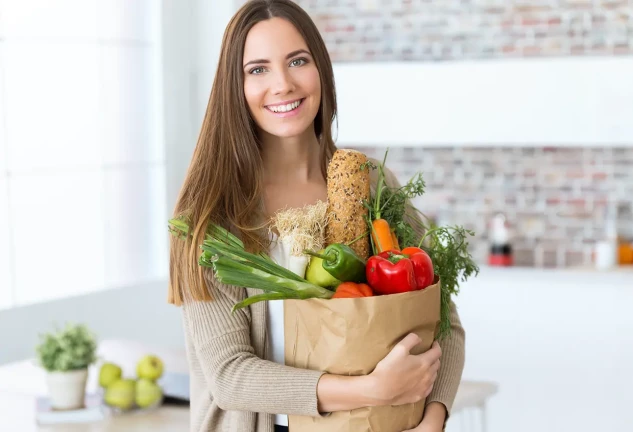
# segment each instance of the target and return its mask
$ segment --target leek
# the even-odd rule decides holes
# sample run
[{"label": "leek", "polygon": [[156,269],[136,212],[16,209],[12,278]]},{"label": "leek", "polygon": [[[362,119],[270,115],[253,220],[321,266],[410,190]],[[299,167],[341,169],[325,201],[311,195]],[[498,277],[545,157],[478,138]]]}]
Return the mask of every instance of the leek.
[{"label": "leek", "polygon": [[[231,233],[219,226],[210,224],[205,233],[205,239],[201,245],[202,253],[198,261],[199,265],[213,269],[215,277],[220,283],[242,287],[260,289],[264,293],[247,298],[233,306],[234,311],[261,301],[272,300],[320,298],[325,299],[331,298],[334,292],[313,284],[289,270],[277,264],[265,253],[255,254],[245,251],[243,243]],[[187,222],[180,218],[170,220],[170,232],[180,238],[186,238],[190,234]]]},{"label": "leek", "polygon": [[238,309],[260,301],[286,299],[298,299],[321,298],[326,299],[331,298],[334,293],[331,291],[305,281],[301,282],[273,275],[259,270],[226,257],[219,256],[212,263],[215,273],[216,279],[222,283],[230,285],[260,289],[266,293],[248,298],[232,307],[234,311]]}]

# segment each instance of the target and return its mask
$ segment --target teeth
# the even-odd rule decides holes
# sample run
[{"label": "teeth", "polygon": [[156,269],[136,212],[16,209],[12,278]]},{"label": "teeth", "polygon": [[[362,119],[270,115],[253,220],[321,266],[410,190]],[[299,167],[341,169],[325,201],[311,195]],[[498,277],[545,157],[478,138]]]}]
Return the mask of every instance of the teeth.
[{"label": "teeth", "polygon": [[300,100],[294,102],[290,104],[278,106],[269,106],[269,109],[274,112],[286,112],[291,111],[295,109],[300,105],[301,101]]}]

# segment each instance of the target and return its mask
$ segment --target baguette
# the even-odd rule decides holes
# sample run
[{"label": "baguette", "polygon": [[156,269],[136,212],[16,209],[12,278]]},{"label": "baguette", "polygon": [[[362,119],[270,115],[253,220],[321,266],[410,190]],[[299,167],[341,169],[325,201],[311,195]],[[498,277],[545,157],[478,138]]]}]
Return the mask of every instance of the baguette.
[{"label": "baguette", "polygon": [[327,219],[328,223],[325,232],[326,244],[341,243],[347,244],[354,241],[350,246],[361,259],[367,260],[370,255],[369,231],[366,220],[369,212],[363,203],[370,200],[370,169],[367,167],[362,170],[360,168],[362,164],[367,162],[367,157],[359,151],[347,149],[339,149],[334,154],[328,166],[327,175],[327,196],[328,200]]}]

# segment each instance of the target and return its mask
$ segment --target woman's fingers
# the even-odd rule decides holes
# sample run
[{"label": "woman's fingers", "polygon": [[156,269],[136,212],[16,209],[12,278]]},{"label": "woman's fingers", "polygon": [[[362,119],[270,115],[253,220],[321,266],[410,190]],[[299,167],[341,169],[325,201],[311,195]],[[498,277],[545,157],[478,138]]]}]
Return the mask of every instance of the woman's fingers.
[{"label": "woman's fingers", "polygon": [[396,345],[403,353],[408,355],[413,348],[421,342],[420,337],[413,333],[410,333],[404,338]]},{"label": "woman's fingers", "polygon": [[436,362],[436,361],[440,359],[442,353],[441,348],[438,342],[434,341],[431,348],[427,351],[425,353],[421,354],[421,357],[426,360],[428,364],[432,364]]},{"label": "woman's fingers", "polygon": [[433,372],[437,374],[441,366],[441,361],[438,359],[433,365],[431,369]]}]

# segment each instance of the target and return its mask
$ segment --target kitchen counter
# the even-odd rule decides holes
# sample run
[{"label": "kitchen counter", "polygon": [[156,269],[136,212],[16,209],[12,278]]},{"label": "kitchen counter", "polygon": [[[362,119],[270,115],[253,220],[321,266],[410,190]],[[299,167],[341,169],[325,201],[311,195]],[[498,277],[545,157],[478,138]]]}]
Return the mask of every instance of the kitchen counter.
[{"label": "kitchen counter", "polygon": [[[124,431],[128,432],[163,431],[167,432],[187,430],[189,422],[189,406],[162,405],[157,409],[115,416],[102,421],[76,424],[38,425],[35,420],[35,397],[46,396],[45,373],[32,358],[22,361],[0,366],[0,431],[39,432],[105,432]],[[453,414],[456,418],[464,412],[468,414],[477,409],[482,415],[486,413],[488,401],[497,393],[497,387],[494,383],[468,380],[461,382],[453,406]],[[129,341],[121,341],[111,340],[101,345],[101,354],[105,351],[117,350],[114,355],[125,370],[133,366],[132,359],[137,357],[134,351],[139,346]],[[96,392],[98,375],[97,367],[93,365],[90,369],[87,392]],[[179,359],[167,357],[167,363],[173,371],[174,365],[178,366]]]},{"label": "kitchen counter", "polygon": [[148,431],[163,432],[186,431],[189,426],[189,407],[164,406],[148,412],[136,413],[117,416],[98,422],[73,424],[37,425],[35,421],[35,402],[33,396],[6,392],[0,390],[0,429],[4,431],[27,432],[116,432],[120,431],[131,432],[144,432]]},{"label": "kitchen counter", "polygon": [[633,422],[633,392],[633,375],[631,371],[633,358],[633,268],[627,267],[604,271],[588,268],[547,269],[527,268],[503,268],[482,266],[479,276],[462,284],[460,294],[454,298],[466,333],[466,361],[463,379],[487,380],[498,384],[500,392],[491,400],[489,412],[489,432],[526,432],[536,430],[543,432],[569,430],[584,432],[599,430],[628,430]]}]

